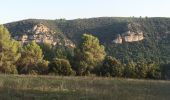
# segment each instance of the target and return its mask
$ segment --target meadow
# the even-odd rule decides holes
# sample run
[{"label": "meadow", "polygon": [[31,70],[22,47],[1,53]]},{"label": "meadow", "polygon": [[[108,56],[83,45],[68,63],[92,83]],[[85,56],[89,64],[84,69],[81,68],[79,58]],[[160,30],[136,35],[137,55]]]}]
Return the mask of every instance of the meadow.
[{"label": "meadow", "polygon": [[170,81],[156,80],[146,80],[132,79],[114,78],[92,77],[77,77],[69,76],[71,77],[53,76],[35,76],[15,75],[0,75],[0,100],[170,100]]}]

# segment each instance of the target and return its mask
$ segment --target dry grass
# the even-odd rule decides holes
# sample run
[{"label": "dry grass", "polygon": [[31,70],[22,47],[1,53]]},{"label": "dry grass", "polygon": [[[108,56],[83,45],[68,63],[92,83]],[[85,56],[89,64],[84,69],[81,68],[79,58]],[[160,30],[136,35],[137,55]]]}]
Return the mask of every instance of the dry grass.
[{"label": "dry grass", "polygon": [[88,77],[70,77],[48,76],[22,76],[4,75],[0,75],[0,100],[170,100],[170,82],[168,81],[147,80],[125,79],[110,78]]}]

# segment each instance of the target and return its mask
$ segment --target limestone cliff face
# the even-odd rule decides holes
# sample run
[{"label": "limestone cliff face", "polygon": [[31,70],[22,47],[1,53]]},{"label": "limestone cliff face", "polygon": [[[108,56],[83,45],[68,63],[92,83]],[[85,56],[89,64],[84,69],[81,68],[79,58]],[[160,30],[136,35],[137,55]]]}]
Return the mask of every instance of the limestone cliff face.
[{"label": "limestone cliff face", "polygon": [[131,32],[130,31],[126,34],[125,34],[124,38],[125,42],[131,42],[140,41],[144,39],[143,33],[141,32],[137,33]]},{"label": "limestone cliff face", "polygon": [[120,44],[123,42],[123,39],[120,34],[119,34],[115,40],[113,40],[113,43]]},{"label": "limestone cliff face", "polygon": [[28,29],[27,32],[28,33],[34,33],[31,35],[27,35],[26,33],[22,35],[18,35],[14,36],[14,40],[15,39],[22,42],[23,43],[27,43],[33,41],[37,42],[38,43],[47,43],[55,45],[56,43],[53,38],[53,36],[54,32],[49,29],[49,28],[44,25],[40,23],[40,24],[35,25],[32,29]]},{"label": "limestone cliff face", "polygon": [[35,34],[43,33],[47,33],[50,32],[50,29],[44,25],[40,23],[40,24],[34,26],[32,31],[36,33]]},{"label": "limestone cliff face", "polygon": [[133,42],[140,41],[144,39],[143,33],[142,32],[138,32],[138,33],[127,31],[129,32],[125,32],[124,35],[123,33],[121,37],[120,33],[114,41],[113,39],[113,43],[120,44],[124,42]]},{"label": "limestone cliff face", "polygon": [[[30,29],[27,30],[27,33],[21,35],[17,35],[13,37],[15,39],[21,42],[22,43],[27,43],[33,41],[35,41],[37,43],[46,43],[54,45],[62,45],[66,46],[75,47],[75,46],[70,40],[66,39],[62,40],[58,38],[55,37],[54,39],[55,32],[54,31],[50,29],[46,26],[40,23],[40,24],[35,25],[35,26]],[[28,33],[33,33],[30,35],[28,35]],[[62,42],[60,41],[64,41],[64,43]]]}]

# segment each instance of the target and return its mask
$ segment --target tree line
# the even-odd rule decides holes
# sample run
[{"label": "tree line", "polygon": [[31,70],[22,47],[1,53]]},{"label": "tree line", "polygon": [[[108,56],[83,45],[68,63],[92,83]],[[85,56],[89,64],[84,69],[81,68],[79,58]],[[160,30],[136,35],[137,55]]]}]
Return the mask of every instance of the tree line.
[{"label": "tree line", "polygon": [[9,74],[21,74],[44,75],[57,75],[68,76],[72,75],[77,76],[81,76],[92,75],[110,77],[114,77],[137,78],[144,78],[161,79],[162,77],[162,73],[160,65],[155,62],[152,61],[148,62],[142,60],[138,61],[129,61],[126,63],[122,63],[121,60],[115,58],[115,57],[108,55],[106,51],[104,46],[100,44],[100,42],[98,38],[93,36],[89,34],[83,34],[78,45],[73,49],[61,46],[53,46],[49,44],[38,44],[34,41],[23,45],[15,40],[11,39],[10,34],[7,29],[3,26],[1,24],[0,29],[0,73]]}]

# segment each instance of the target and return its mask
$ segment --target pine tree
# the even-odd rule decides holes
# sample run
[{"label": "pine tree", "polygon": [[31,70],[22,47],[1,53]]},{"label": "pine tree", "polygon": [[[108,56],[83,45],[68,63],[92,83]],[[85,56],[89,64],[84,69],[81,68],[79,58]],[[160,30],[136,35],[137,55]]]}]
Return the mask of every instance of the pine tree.
[{"label": "pine tree", "polygon": [[15,41],[10,38],[10,35],[8,31],[5,27],[1,25],[0,28],[0,72],[3,73],[12,74],[16,74],[17,72],[16,65],[16,61],[19,59],[20,55],[19,50],[20,44],[16,41]]},{"label": "pine tree", "polygon": [[82,37],[82,38],[78,47],[75,51],[76,58],[75,58],[76,60],[74,61],[77,61],[75,65],[75,70],[76,70],[78,75],[84,75],[89,73],[93,71],[94,71],[94,70],[97,66],[101,65],[102,61],[104,60],[105,56],[106,55],[105,50],[103,45],[100,45],[98,38],[95,37],[91,35],[85,34]]},{"label": "pine tree", "polygon": [[21,53],[21,57],[19,61],[18,62],[18,70],[20,74],[38,74],[38,72],[39,66],[38,66],[41,61],[42,63],[43,57],[42,51],[40,47],[40,46],[33,41],[33,42],[30,43],[24,46]]}]

